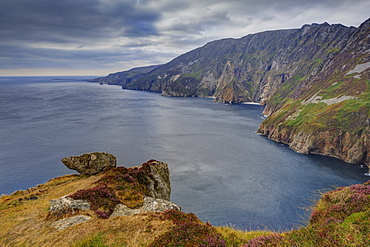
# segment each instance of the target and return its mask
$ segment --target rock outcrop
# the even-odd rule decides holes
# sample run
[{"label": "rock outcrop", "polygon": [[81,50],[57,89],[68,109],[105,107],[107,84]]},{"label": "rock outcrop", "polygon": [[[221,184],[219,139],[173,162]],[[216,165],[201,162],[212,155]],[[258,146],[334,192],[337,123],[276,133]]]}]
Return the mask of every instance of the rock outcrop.
[{"label": "rock outcrop", "polygon": [[83,175],[92,175],[111,168],[116,167],[116,157],[111,154],[103,152],[95,152],[93,153],[83,154],[79,156],[72,156],[64,158],[61,160],[68,168],[76,171]]},{"label": "rock outcrop", "polygon": [[169,169],[167,164],[156,160],[151,160],[141,165],[129,168],[121,167],[115,167],[116,160],[113,155],[105,153],[92,153],[65,158],[64,157],[63,161],[74,167],[78,167],[78,171],[83,174],[95,174],[97,170],[101,170],[98,180],[94,183],[94,187],[79,190],[72,194],[64,196],[58,199],[50,200],[48,219],[57,220],[51,226],[61,230],[78,223],[84,222],[90,219],[83,214],[91,215],[91,211],[95,212],[95,217],[106,219],[110,217],[125,216],[149,212],[159,212],[171,209],[182,210],[179,206],[169,201],[171,190]]},{"label": "rock outcrop", "polygon": [[121,216],[127,216],[148,212],[160,212],[168,210],[173,209],[181,211],[181,207],[176,204],[166,200],[160,199],[155,199],[151,197],[146,197],[145,196],[143,205],[139,208],[135,208],[133,209],[123,204],[119,204],[115,207],[114,211],[111,215],[110,218]]},{"label": "rock outcrop", "polygon": [[168,164],[158,161],[152,160],[141,165],[133,167],[130,169],[145,170],[145,179],[146,181],[147,195],[156,199],[170,200],[171,189],[170,180],[170,175],[168,167]]}]

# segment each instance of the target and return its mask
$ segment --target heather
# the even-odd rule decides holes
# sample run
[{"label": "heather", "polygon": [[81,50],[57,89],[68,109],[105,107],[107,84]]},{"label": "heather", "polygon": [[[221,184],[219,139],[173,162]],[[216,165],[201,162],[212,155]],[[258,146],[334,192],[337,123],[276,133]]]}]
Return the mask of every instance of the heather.
[{"label": "heather", "polygon": [[227,246],[220,233],[218,233],[214,227],[208,223],[204,224],[193,214],[187,214],[180,212],[176,210],[168,210],[158,217],[164,220],[168,220],[173,221],[174,225],[169,231],[162,235],[157,238],[150,246],[151,247],[176,246],[189,246],[220,247]]},{"label": "heather", "polygon": [[74,199],[80,199],[88,201],[91,205],[91,208],[99,218],[107,219],[113,213],[115,206],[121,203],[131,208],[137,208],[143,205],[145,195],[148,195],[146,184],[148,184],[148,179],[145,175],[145,170],[149,164],[155,165],[156,160],[151,160],[141,166],[142,167],[134,167],[130,168],[120,167],[113,168],[105,172],[103,176],[96,182],[97,186],[91,188],[78,191],[68,196]]},{"label": "heather", "polygon": [[[138,202],[137,195],[144,196],[148,189],[143,184],[145,177],[142,172],[145,166],[136,169],[119,167],[93,176],[85,176],[71,175],[53,179],[47,183],[24,191],[20,191],[0,198],[0,220],[3,226],[0,230],[0,246],[7,246],[149,246],[153,247],[166,246],[339,246],[370,246],[370,182],[346,187],[341,187],[322,194],[320,198],[312,209],[312,213],[306,227],[285,232],[257,231],[248,231],[238,230],[231,226],[215,227],[208,223],[201,222],[193,213],[186,213],[176,210],[168,210],[163,212],[147,213],[121,217],[107,218],[111,211],[118,202],[128,201],[131,196],[133,202]],[[96,214],[90,221],[72,226],[62,231],[51,228],[50,224],[60,216],[48,213],[49,201],[67,194],[76,198],[81,198],[90,202],[92,209],[85,214]],[[79,212],[65,212],[72,216]]]},{"label": "heather", "polygon": [[329,192],[323,194],[321,198],[313,209],[308,226],[288,232],[279,234],[273,234],[256,238],[248,242],[247,246],[339,246],[370,246],[370,186],[368,181],[367,183],[354,185],[347,187],[341,187]]},{"label": "heather", "polygon": [[93,210],[99,218],[107,218],[111,215],[113,211],[115,206],[121,202],[119,200],[115,194],[113,189],[106,186],[106,185],[102,185],[93,188],[84,190],[80,190],[69,197],[76,199],[80,199],[85,200],[89,202],[91,206],[91,210]]}]

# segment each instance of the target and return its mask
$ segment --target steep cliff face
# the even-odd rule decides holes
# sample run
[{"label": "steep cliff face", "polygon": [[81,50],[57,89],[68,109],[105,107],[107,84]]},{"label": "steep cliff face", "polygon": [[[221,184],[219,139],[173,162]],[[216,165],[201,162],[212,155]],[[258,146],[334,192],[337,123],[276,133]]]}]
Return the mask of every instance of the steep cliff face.
[{"label": "steep cliff face", "polygon": [[370,122],[369,118],[370,102],[370,21],[368,20],[359,27],[346,41],[346,45],[334,56],[329,58],[321,63],[321,69],[309,74],[307,78],[286,88],[278,89],[265,108],[265,114],[272,114],[261,125],[258,132],[273,140],[289,144],[291,148],[303,153],[314,153],[339,158],[349,163],[362,163],[370,166]]},{"label": "steep cliff face", "polygon": [[248,35],[239,39],[226,39],[210,42],[204,46],[184,54],[144,75],[140,78],[124,84],[123,88],[160,92],[167,96],[196,97],[214,97],[217,102],[239,103],[244,102],[256,102],[266,105],[264,112],[269,118],[262,123],[258,132],[274,140],[289,144],[293,148],[304,153],[315,153],[336,157],[351,163],[364,163],[370,166],[369,138],[370,78],[369,74],[370,62],[370,18],[357,28],[344,26],[339,24],[329,25],[329,23],[305,25],[299,29],[270,31]]},{"label": "steep cliff face", "polygon": [[189,52],[156,69],[139,79],[125,85],[126,88],[161,92],[165,95],[172,96],[197,96],[201,97],[214,96],[218,102],[225,102],[238,103],[246,101],[259,102],[264,105],[278,89],[290,82],[296,82],[316,73],[321,69],[323,61],[335,55],[345,47],[350,36],[355,32],[356,28],[339,25],[330,25],[326,23],[320,24],[305,25],[301,29],[270,31],[248,35],[239,39],[226,39],[211,42],[202,47]]}]

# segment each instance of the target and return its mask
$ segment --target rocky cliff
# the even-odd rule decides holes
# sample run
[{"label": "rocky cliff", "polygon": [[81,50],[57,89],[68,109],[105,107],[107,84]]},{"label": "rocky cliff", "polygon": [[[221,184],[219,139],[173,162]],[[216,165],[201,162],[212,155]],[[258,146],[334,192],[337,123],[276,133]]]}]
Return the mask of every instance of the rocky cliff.
[{"label": "rocky cliff", "polygon": [[266,104],[265,113],[271,116],[261,124],[258,132],[274,140],[288,144],[292,148],[303,153],[314,153],[339,158],[349,163],[362,163],[370,166],[370,122],[369,118],[370,102],[370,21],[368,20],[353,32],[344,42],[345,46],[340,48],[335,56],[331,56],[320,62],[320,69],[314,69],[297,81],[290,81],[287,87],[280,87]]},{"label": "rocky cliff", "polygon": [[169,62],[141,75],[139,79],[123,84],[123,88],[160,92],[166,96],[197,97],[214,97],[217,102],[239,103],[244,102],[257,102],[266,106],[264,112],[269,118],[261,124],[258,132],[276,141],[287,143],[293,148],[303,153],[316,153],[336,157],[351,163],[359,163],[370,164],[369,137],[370,46],[369,41],[370,31],[370,19],[358,27],[347,27],[340,24],[331,25],[327,23],[306,25],[299,29],[269,31],[248,35],[239,39],[226,39],[214,41],[180,56]]}]

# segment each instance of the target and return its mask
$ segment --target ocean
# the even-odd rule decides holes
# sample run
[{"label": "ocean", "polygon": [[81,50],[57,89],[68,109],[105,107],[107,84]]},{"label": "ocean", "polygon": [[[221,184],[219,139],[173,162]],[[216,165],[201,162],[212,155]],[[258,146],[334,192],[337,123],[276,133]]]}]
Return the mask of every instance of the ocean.
[{"label": "ocean", "polygon": [[214,103],[212,99],[200,98],[183,98],[163,97],[157,93],[123,90],[118,86],[111,86],[85,82],[88,77],[0,77],[0,194],[9,194],[17,190],[23,190],[45,182],[54,177],[74,173],[63,165],[60,160],[65,157],[91,152],[109,152],[116,156],[118,165],[128,167],[141,164],[151,159],[159,160],[169,164],[172,190],[171,201],[179,204],[186,213],[192,212],[204,221],[208,221],[214,225],[232,225],[240,229],[260,229],[285,230],[304,225],[307,221],[310,212],[309,208],[318,197],[319,193],[335,186],[346,186],[367,181],[364,168],[332,158],[315,155],[305,155],[297,153],[284,144],[274,142],[255,133],[263,118],[263,106],[250,104],[236,105]]}]

